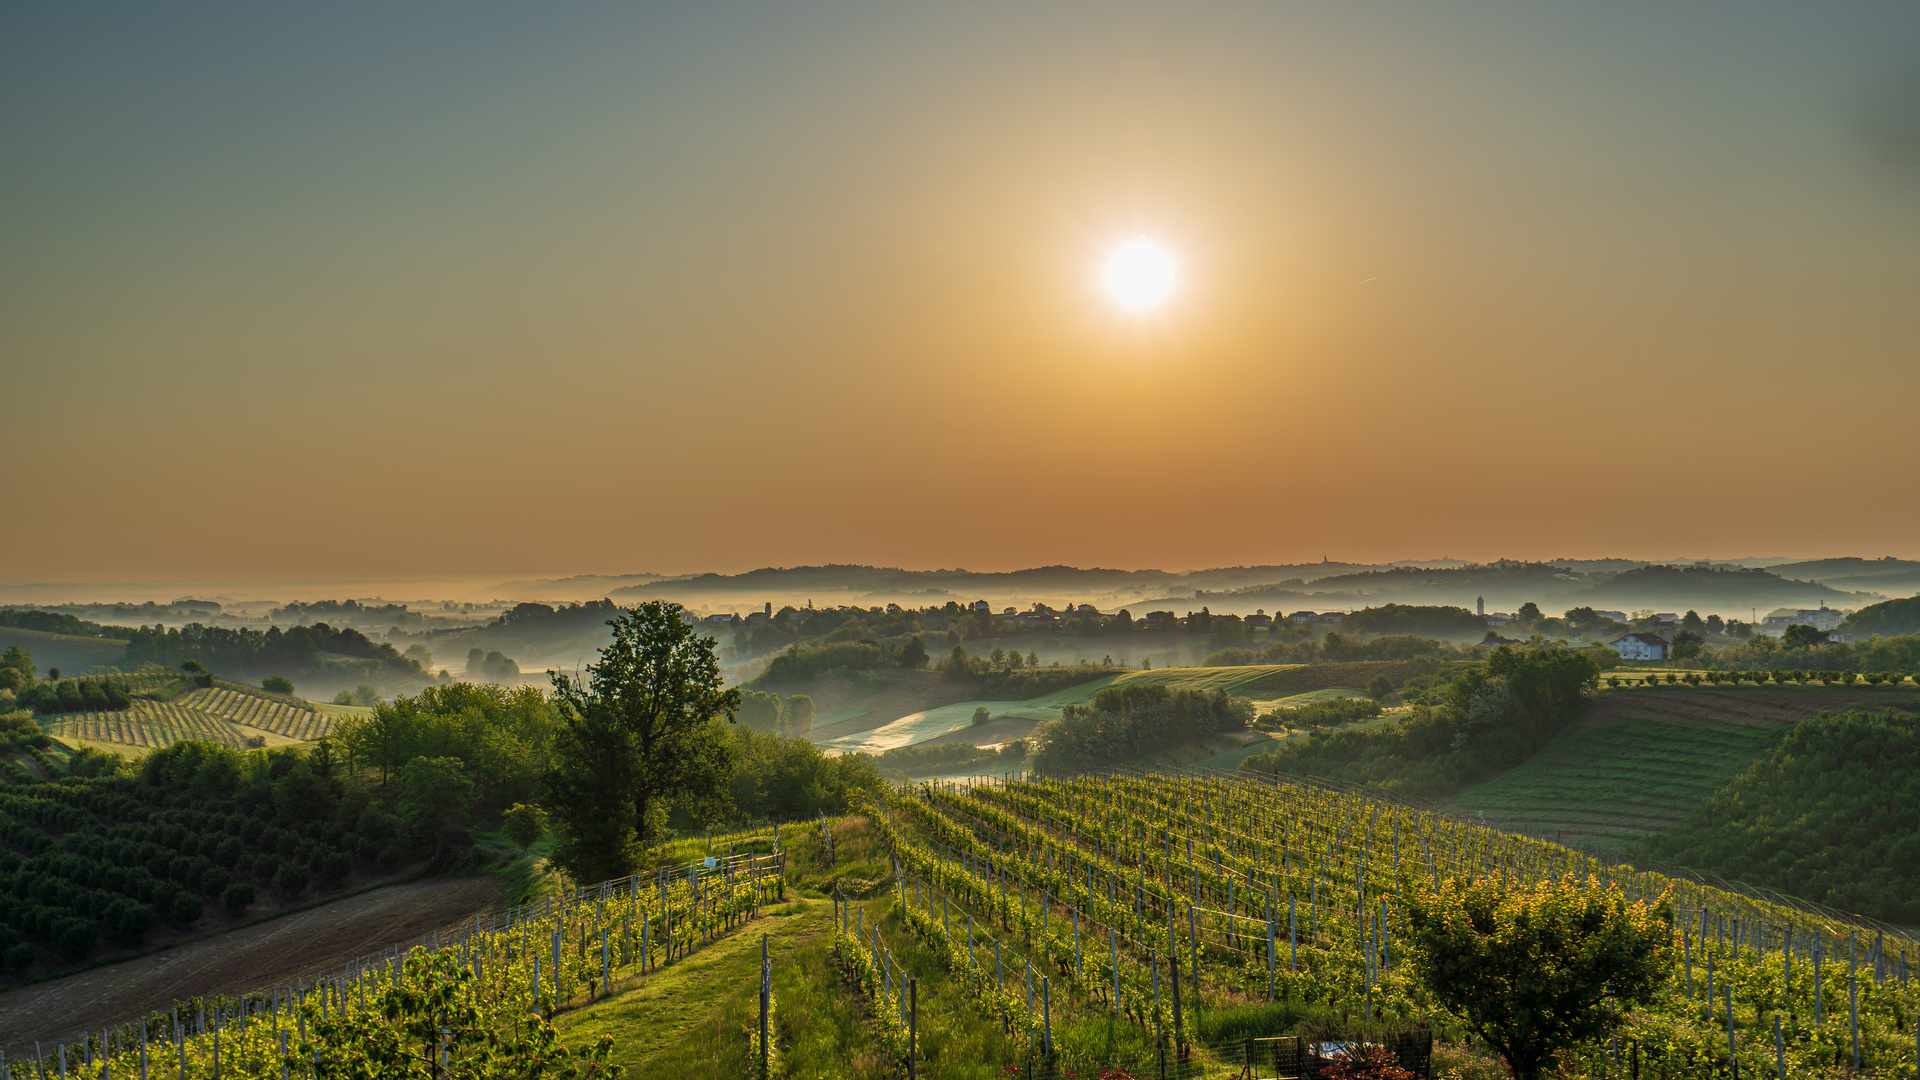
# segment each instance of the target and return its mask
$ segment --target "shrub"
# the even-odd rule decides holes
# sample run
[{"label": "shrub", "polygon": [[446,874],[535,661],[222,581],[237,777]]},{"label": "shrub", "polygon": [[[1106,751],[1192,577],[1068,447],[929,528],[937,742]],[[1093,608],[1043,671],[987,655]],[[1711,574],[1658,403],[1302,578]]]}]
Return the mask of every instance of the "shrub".
[{"label": "shrub", "polygon": [[991,714],[989,709],[985,706],[979,706],[973,711],[971,722],[973,726],[980,726],[989,723],[991,719]]},{"label": "shrub", "polygon": [[281,867],[278,878],[278,888],[289,899],[295,898],[306,890],[309,880],[310,872],[305,865],[295,862],[289,862]]},{"label": "shrub", "polygon": [[255,900],[255,890],[251,884],[236,883],[227,887],[222,894],[222,903],[231,913],[242,914]]},{"label": "shrub", "polygon": [[192,924],[200,918],[202,911],[201,900],[189,893],[183,891],[176,894],[171,911],[173,919],[182,924]]},{"label": "shrub", "polygon": [[289,679],[278,675],[271,675],[262,680],[262,688],[268,692],[285,695],[292,695],[295,691],[295,686]]},{"label": "shrub", "polygon": [[350,855],[338,850],[334,850],[324,855],[320,865],[320,876],[323,881],[330,883],[339,883],[352,871],[352,861]]},{"label": "shrub", "polygon": [[84,956],[92,950],[98,939],[98,928],[92,920],[77,918],[69,918],[61,925],[56,935],[58,948],[68,956],[77,958]]},{"label": "shrub", "polygon": [[31,964],[35,957],[35,948],[30,944],[22,942],[9,947],[5,952],[4,959],[6,965],[15,969],[23,969]]}]

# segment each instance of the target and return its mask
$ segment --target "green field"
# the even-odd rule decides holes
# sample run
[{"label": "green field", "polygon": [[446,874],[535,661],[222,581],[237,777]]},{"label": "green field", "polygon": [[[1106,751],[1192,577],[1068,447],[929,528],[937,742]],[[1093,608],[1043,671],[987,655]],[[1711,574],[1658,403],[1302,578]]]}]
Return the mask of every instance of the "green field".
[{"label": "green field", "polygon": [[58,667],[67,675],[79,674],[92,667],[117,665],[123,661],[127,644],[126,640],[70,636],[27,629],[0,627],[0,651],[15,645],[32,652],[37,673],[44,675],[47,668]]},{"label": "green field", "polygon": [[1645,834],[1668,827],[1776,745],[1789,725],[1741,726],[1626,720],[1567,736],[1552,743],[1534,758],[1493,780],[1467,788],[1448,801],[1446,810],[1476,815],[1483,812],[1501,827],[1598,849],[1616,849]]}]

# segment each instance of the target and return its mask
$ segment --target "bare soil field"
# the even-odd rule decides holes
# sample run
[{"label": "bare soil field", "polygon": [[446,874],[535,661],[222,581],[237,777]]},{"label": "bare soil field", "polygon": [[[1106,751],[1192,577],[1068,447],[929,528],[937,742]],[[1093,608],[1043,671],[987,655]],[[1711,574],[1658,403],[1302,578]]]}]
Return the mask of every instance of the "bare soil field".
[{"label": "bare soil field", "polygon": [[436,929],[447,929],[502,903],[502,881],[489,875],[465,878],[429,880],[386,887],[137,958],[0,993],[0,1046],[10,1057],[30,1052],[35,1038],[45,1043],[77,1037],[80,1030],[132,1019],[194,995],[238,993],[278,985],[334,967],[389,946],[411,942]]}]

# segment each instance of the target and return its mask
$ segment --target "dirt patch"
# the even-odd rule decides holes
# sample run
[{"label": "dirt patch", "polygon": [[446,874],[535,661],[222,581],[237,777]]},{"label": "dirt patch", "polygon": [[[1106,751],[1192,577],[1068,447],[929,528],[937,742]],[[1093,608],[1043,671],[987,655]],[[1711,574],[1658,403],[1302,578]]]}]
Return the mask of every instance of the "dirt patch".
[{"label": "dirt patch", "polygon": [[1794,723],[1824,711],[1839,711],[1853,708],[1878,712],[1897,706],[1911,708],[1920,704],[1920,696],[1891,690],[1815,687],[1713,689],[1693,688],[1612,690],[1599,695],[1584,713],[1579,730],[1585,731],[1626,720],[1714,726],[1778,726]]},{"label": "dirt patch", "polygon": [[0,994],[0,1047],[11,1056],[31,1051],[33,1039],[48,1043],[76,1037],[82,1029],[129,1020],[198,994],[229,994],[266,988],[335,967],[388,946],[413,942],[426,932],[454,927],[476,913],[492,909],[502,903],[502,884],[499,878],[484,876],[410,883],[386,887],[153,954]]}]

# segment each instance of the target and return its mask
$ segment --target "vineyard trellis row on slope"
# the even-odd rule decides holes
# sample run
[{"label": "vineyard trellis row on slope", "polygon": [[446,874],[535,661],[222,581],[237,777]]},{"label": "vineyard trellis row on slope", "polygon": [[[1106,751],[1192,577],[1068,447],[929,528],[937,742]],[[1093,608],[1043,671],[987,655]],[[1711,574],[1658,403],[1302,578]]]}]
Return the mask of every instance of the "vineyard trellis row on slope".
[{"label": "vineyard trellis row on slope", "polygon": [[[531,1012],[549,1013],[580,995],[605,988],[620,969],[645,974],[688,953],[783,894],[787,854],[776,825],[773,853],[713,857],[578,889],[555,902],[554,898],[478,915],[452,933],[431,933],[409,951],[394,947],[292,984],[209,1002],[196,999],[183,1007],[51,1041],[23,1065],[38,1080],[112,1080],[112,1076],[150,1080],[157,1064],[160,1077],[180,1080],[217,1075],[235,1080],[282,1080],[283,1021],[305,1042],[305,1020],[333,1009],[367,1009],[367,995],[406,982],[411,964],[423,954],[452,954],[471,975],[470,991],[490,1022],[505,1024]],[[22,1062],[0,1057],[0,1080],[20,1080]],[[825,823],[784,826],[809,832]]]},{"label": "vineyard trellis row on slope", "polygon": [[[1405,925],[1394,898],[1406,882],[1495,874],[1531,882],[1568,873],[1618,886],[1635,901],[1673,897],[1677,940],[1687,958],[1659,1006],[1636,1017],[1636,1038],[1667,1046],[1759,1057],[1789,1052],[1773,1045],[1771,1019],[1784,1012],[1795,1061],[1862,1058],[1869,1064],[1914,1063],[1916,1008],[1909,976],[1910,939],[1809,919],[1805,911],[1634,868],[1608,864],[1583,853],[1469,822],[1307,785],[1195,776],[1114,776],[1012,783],[928,783],[884,807],[889,839],[910,871],[933,885],[1008,920],[1010,881],[1020,890],[1016,920],[1023,935],[1040,928],[1034,955],[1060,968],[1071,951],[1045,932],[1054,906],[1075,923],[1106,921],[1131,949],[1172,944],[1176,929],[1202,983],[1258,996],[1316,994],[1376,1010],[1428,1009],[1399,975],[1392,948]],[[1290,914],[1307,905],[1306,984],[1294,982],[1300,923],[1288,920],[1288,949],[1276,948],[1282,902]],[[1149,918],[1115,902],[1118,882],[1155,915]],[[1694,975],[1695,964],[1714,964],[1714,984]],[[1809,959],[1848,956],[1846,967]],[[1287,976],[1279,974],[1279,954],[1289,957]],[[1189,925],[1177,927],[1182,904]]]}]

